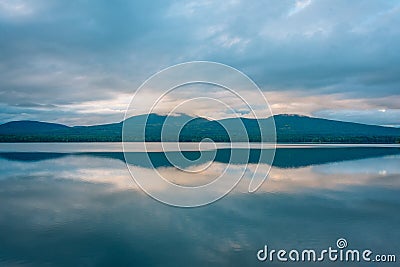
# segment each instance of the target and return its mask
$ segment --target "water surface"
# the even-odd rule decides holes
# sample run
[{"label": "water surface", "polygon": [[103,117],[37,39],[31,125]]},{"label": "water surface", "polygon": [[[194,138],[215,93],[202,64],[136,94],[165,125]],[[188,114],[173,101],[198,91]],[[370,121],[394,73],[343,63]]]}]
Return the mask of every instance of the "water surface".
[{"label": "water surface", "polygon": [[[149,197],[138,188],[128,173],[125,160],[117,145],[110,149],[85,149],[85,146],[62,144],[63,149],[54,144],[47,147],[41,143],[42,152],[36,152],[26,144],[25,149],[0,146],[0,239],[0,266],[82,266],[255,266],[262,265],[279,266],[278,262],[258,263],[255,253],[266,244],[272,247],[288,249],[323,248],[334,246],[337,238],[345,237],[352,248],[370,248],[377,252],[399,254],[400,246],[400,151],[399,147],[288,146],[278,147],[269,178],[255,194],[246,193],[249,180],[245,177],[233,192],[215,203],[204,207],[191,209],[175,208],[160,203]],[[177,184],[192,185],[206,183],[213,179],[212,175],[198,177],[194,180],[168,164],[164,154],[154,150],[151,155],[154,168]],[[134,151],[130,163],[137,174],[151,176],[154,172],[153,166],[142,165],[141,158],[144,152]],[[229,160],[230,149],[220,148],[209,173],[217,172],[225,167]],[[248,172],[251,173],[259,159],[260,148],[252,148],[249,159],[234,163],[238,170],[248,163]],[[198,151],[188,151],[186,156],[196,158]],[[341,266],[341,264],[325,262],[324,265]],[[392,266],[397,264],[386,263],[379,265]],[[290,263],[294,267],[300,263]]]}]

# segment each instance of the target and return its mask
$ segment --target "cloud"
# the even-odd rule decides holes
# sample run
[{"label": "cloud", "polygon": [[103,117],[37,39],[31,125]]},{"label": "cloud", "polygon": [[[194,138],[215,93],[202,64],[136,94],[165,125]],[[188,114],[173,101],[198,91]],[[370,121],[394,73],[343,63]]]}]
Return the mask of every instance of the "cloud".
[{"label": "cloud", "polygon": [[[358,107],[341,106],[346,102],[363,106],[368,105],[371,110],[399,108],[395,100],[400,100],[400,54],[396,52],[400,44],[400,5],[395,1],[335,1],[335,5],[325,1],[265,1],[250,4],[244,1],[215,2],[211,1],[139,2],[118,1],[111,5],[108,1],[68,1],[22,0],[14,1],[0,0],[0,51],[0,101],[2,109],[1,122],[24,118],[78,122],[84,113],[86,124],[94,123],[103,118],[105,122],[118,121],[122,115],[117,112],[111,115],[109,109],[120,111],[126,95],[132,94],[139,85],[151,75],[170,65],[191,60],[210,60],[228,64],[246,73],[270,96],[273,92],[289,96],[279,102],[272,101],[279,97],[272,97],[271,104],[294,113],[304,113],[303,107],[308,107],[307,113],[324,115],[328,113],[317,113],[320,105],[316,99],[330,99],[333,110],[364,110]],[[385,103],[377,103],[374,99],[389,99],[391,107],[382,107]],[[380,125],[382,116],[373,115],[371,121]],[[44,112],[45,106],[53,114],[58,112],[62,119]],[[26,103],[34,103],[40,108],[26,107]]]},{"label": "cloud", "polygon": [[311,0],[297,0],[293,8],[289,11],[288,16],[292,16],[301,11],[311,4]]},{"label": "cloud", "polygon": [[376,124],[378,120],[380,125],[394,127],[400,127],[399,121],[400,113],[400,109],[390,110],[383,109],[373,110],[352,110],[345,109],[341,110],[322,110],[314,113],[317,116],[333,119],[338,119],[344,121],[354,121],[367,124]]}]

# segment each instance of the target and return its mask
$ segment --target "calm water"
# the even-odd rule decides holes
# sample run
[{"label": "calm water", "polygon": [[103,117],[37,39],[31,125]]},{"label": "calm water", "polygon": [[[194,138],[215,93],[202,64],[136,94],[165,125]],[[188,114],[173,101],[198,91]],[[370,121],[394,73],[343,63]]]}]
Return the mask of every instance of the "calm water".
[{"label": "calm water", "polygon": [[[352,249],[370,249],[379,254],[396,254],[398,263],[374,264],[385,266],[397,266],[400,259],[400,147],[317,147],[307,146],[278,148],[270,176],[256,193],[247,193],[248,179],[244,178],[234,191],[221,200],[205,207],[189,209],[171,207],[153,200],[141,191],[131,179],[118,144],[109,145],[107,149],[99,149],[92,145],[55,144],[41,145],[38,153],[38,146],[22,145],[0,145],[0,266],[224,266],[296,266],[300,263],[257,262],[256,252],[266,245],[276,249],[323,249],[335,246],[337,238],[344,237]],[[170,166],[164,155],[156,150],[150,155],[156,169],[177,184],[192,185],[207,183],[214,178],[209,175],[199,176],[193,179]],[[134,150],[131,164],[136,174],[150,176],[155,171],[141,161],[142,152]],[[223,169],[228,161],[230,149],[222,148],[217,151],[216,161],[211,165],[209,173]],[[259,149],[254,147],[251,151],[248,168],[250,173],[258,159]],[[323,262],[313,266],[343,266],[343,263]],[[239,170],[248,160],[234,163]],[[188,158],[196,156],[196,151],[187,153]]]}]

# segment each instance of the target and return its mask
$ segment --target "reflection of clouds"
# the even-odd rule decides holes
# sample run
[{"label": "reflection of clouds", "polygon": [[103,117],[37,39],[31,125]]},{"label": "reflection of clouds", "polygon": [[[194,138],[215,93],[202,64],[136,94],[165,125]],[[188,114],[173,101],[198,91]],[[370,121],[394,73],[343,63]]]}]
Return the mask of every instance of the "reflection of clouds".
[{"label": "reflection of clouds", "polygon": [[[400,186],[400,182],[393,178],[400,174],[400,157],[397,155],[378,158],[365,159],[332,163],[307,167],[287,169],[272,167],[267,179],[256,193],[271,192],[299,192],[310,189],[337,189],[349,186],[376,185],[389,186]],[[46,160],[39,162],[25,162],[0,160],[0,180],[10,177],[21,177],[27,173],[31,176],[40,177],[53,176],[57,179],[65,179],[97,184],[107,184],[109,190],[128,190],[132,189],[140,190],[132,179],[123,162],[115,159],[94,157],[85,155],[71,155],[63,158]],[[149,180],[149,184],[152,190],[159,191],[165,190],[164,185],[159,182],[159,175],[173,183],[184,186],[198,186],[207,184],[213,181],[226,171],[225,177],[238,177],[246,167],[242,181],[237,186],[233,193],[247,193],[249,183],[255,172],[256,168],[269,168],[268,164],[248,164],[247,169],[245,164],[232,165],[227,169],[227,163],[213,162],[205,171],[197,173],[188,173],[172,167],[161,167],[156,170],[137,166],[131,166],[132,174],[144,177]],[[220,188],[216,187],[211,188],[219,193],[229,181],[225,179],[226,183],[219,184]],[[189,168],[198,169],[202,166],[193,166]]]},{"label": "reflection of clouds", "polygon": [[362,185],[367,183],[369,178],[374,178],[372,177],[367,177],[363,174],[341,175],[343,174],[326,174],[315,172],[313,167],[302,167],[304,168],[292,169],[283,169],[273,168],[267,180],[259,190],[259,192],[290,192],[297,193],[309,189],[337,189],[342,186],[347,185]]},{"label": "reflection of clouds", "polygon": [[131,180],[129,175],[127,175],[126,170],[122,169],[114,169],[104,168],[92,169],[87,168],[81,169],[75,172],[71,172],[67,170],[63,171],[59,173],[62,178],[78,180],[91,183],[100,184],[107,184],[112,185],[114,189],[120,189],[124,190],[129,189],[133,189],[137,188],[133,181]]},{"label": "reflection of clouds", "polygon": [[[275,169],[271,172],[271,179],[264,186],[265,190],[294,191],[308,188],[327,189],[335,189],[344,188],[350,186],[369,186],[373,185],[380,186],[400,187],[400,180],[396,178],[400,177],[400,157],[397,155],[378,158],[373,158],[341,162],[312,166],[304,168],[287,170]],[[288,188],[285,190],[284,187]]]},{"label": "reflection of clouds", "polygon": [[[378,177],[377,172],[365,173],[359,162],[353,161],[353,166],[359,172],[339,173],[343,166],[351,167],[352,162],[338,162],[330,172],[319,171],[325,167],[329,168],[330,164],[293,169],[273,168],[270,176],[256,194],[246,194],[249,180],[256,164],[249,165],[245,177],[235,192],[211,205],[196,209],[184,209],[168,207],[153,200],[136,188],[127,171],[125,164],[121,160],[79,155],[73,155],[62,158],[32,162],[8,161],[0,158],[0,238],[2,246],[0,262],[10,266],[25,262],[35,265],[75,266],[82,264],[82,258],[89,265],[115,265],[138,266],[150,265],[185,266],[189,262],[194,266],[250,266],[254,264],[254,253],[267,242],[271,246],[284,248],[301,247],[312,247],[325,248],[337,239],[339,234],[347,237],[353,247],[370,247],[380,251],[398,251],[399,191],[399,172],[388,172],[388,176]],[[209,171],[210,177],[225,167],[224,163],[216,163]],[[178,172],[171,168],[160,168],[161,173],[174,177]],[[150,169],[135,167],[137,172],[143,175],[154,173]],[[388,158],[374,159],[378,170]],[[230,174],[235,175],[244,165],[233,165]],[[185,182],[185,175],[176,175],[177,181]],[[390,164],[398,164],[398,158],[394,157]],[[153,257],[156,249],[157,257]],[[384,187],[374,185],[389,185]]]},{"label": "reflection of clouds", "polygon": [[322,166],[315,166],[313,170],[317,172],[328,173],[352,174],[354,173],[377,174],[400,174],[400,165],[399,163],[400,159],[400,155],[392,155],[390,156],[386,156],[383,158],[378,159],[374,158],[363,159],[346,162],[336,163],[327,164]]},{"label": "reflection of clouds", "polygon": [[131,179],[124,163],[118,160],[103,158],[99,158],[88,156],[69,156],[58,159],[52,159],[39,162],[24,162],[0,160],[1,164],[0,170],[1,174],[0,179],[5,179],[11,177],[24,177],[28,172],[29,176],[40,178],[41,177],[54,177],[54,179],[65,179],[98,184],[108,184],[112,186],[108,188],[113,190],[120,189],[129,189],[136,188],[135,184]]},{"label": "reflection of clouds", "polygon": [[[208,168],[201,172],[195,173],[189,173],[182,171],[177,170],[171,167],[166,167],[157,169],[158,173],[167,180],[178,185],[187,186],[198,186],[207,184],[218,178],[218,177],[224,170],[226,166],[224,164],[213,162]],[[206,163],[201,165],[188,167],[187,170],[192,170],[201,169],[206,167],[210,164]],[[139,173],[143,173],[147,169],[141,168],[138,170],[135,168]],[[154,173],[154,170],[150,170],[149,171]]]},{"label": "reflection of clouds", "polygon": [[[292,192],[294,193],[309,189],[337,189],[349,186],[376,185],[400,187],[400,181],[392,178],[400,176],[400,156],[389,156],[387,157],[366,159],[333,163],[299,168],[284,169],[273,167],[270,172],[268,178],[257,192]],[[248,168],[250,173],[252,174],[257,165],[249,163]],[[242,192],[246,192],[246,187],[243,182],[239,185],[238,190]]]}]

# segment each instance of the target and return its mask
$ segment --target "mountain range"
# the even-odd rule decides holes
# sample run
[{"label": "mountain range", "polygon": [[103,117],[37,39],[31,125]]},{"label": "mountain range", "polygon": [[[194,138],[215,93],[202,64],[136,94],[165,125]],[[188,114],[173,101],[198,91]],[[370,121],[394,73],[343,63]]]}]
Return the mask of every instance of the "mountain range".
[{"label": "mountain range", "polygon": [[[205,138],[210,138],[217,142],[243,141],[247,139],[237,125],[244,125],[248,138],[252,142],[260,142],[260,129],[258,125],[270,125],[273,117],[262,119],[233,118],[220,120],[210,120],[200,117],[194,118],[184,115],[169,117],[155,114],[133,116],[125,120],[125,127],[129,126],[129,132],[124,137],[126,141],[143,141],[142,132],[144,124],[146,131],[145,140],[157,142],[161,140],[161,129],[172,129],[181,125],[188,121],[179,134],[179,141],[192,142],[198,142]],[[400,143],[400,128],[387,127],[339,121],[289,114],[282,114],[273,116],[276,127],[276,138],[279,143]],[[0,142],[121,142],[123,122],[89,126],[68,126],[61,124],[33,121],[13,121],[0,125]],[[230,136],[222,125],[228,126]],[[272,135],[263,140],[272,141]]]}]

